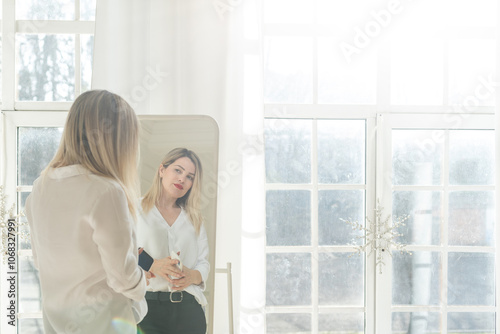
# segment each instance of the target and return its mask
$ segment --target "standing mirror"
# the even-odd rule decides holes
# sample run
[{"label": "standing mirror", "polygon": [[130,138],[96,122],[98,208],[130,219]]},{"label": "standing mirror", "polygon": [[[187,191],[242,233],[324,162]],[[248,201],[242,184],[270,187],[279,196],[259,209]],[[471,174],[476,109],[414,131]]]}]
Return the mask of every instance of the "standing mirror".
[{"label": "standing mirror", "polygon": [[144,195],[149,188],[163,157],[171,150],[178,147],[183,147],[195,152],[200,158],[203,169],[202,192],[201,209],[208,237],[209,247],[209,253],[210,271],[205,293],[208,303],[208,307],[206,311],[207,323],[207,333],[213,333],[214,295],[215,267],[217,191],[218,151],[218,144],[219,132],[217,123],[210,116],[184,116],[162,115],[139,115],[141,125],[139,170],[141,186],[141,195]]}]

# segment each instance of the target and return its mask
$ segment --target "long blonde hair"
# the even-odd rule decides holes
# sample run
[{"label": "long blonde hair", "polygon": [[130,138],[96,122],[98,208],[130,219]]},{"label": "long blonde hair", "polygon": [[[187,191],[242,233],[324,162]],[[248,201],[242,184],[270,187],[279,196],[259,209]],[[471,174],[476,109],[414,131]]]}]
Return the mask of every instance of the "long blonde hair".
[{"label": "long blonde hair", "polygon": [[[203,220],[200,210],[202,173],[202,166],[199,157],[194,152],[184,148],[175,148],[166,155],[162,160],[161,165],[166,168],[180,158],[187,157],[192,161],[196,169],[192,187],[189,190],[183,197],[177,199],[176,204],[184,209],[196,230],[196,233],[199,233]],[[144,213],[148,213],[159,200],[162,192],[162,181],[158,170],[157,170],[150,188],[144,196],[141,205]]]},{"label": "long blonde hair", "polygon": [[135,219],[136,211],[136,200],[138,192],[138,179],[137,172],[139,127],[137,117],[131,106],[121,97],[105,90],[91,90],[80,95],[74,102],[69,110],[60,145],[54,157],[42,174],[46,173],[49,169],[78,164],[83,166],[94,174],[110,178],[118,182],[124,190],[127,200],[130,213]]}]

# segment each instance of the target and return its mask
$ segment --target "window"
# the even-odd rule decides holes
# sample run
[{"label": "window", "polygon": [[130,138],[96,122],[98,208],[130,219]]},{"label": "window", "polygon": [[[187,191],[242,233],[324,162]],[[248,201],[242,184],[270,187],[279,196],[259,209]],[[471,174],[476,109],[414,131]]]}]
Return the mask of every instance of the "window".
[{"label": "window", "polygon": [[[257,276],[265,276],[264,326],[255,325],[259,333],[353,333],[357,334],[420,333],[496,333],[499,313],[495,295],[498,280],[495,276],[498,253],[495,236],[494,176],[495,172],[493,119],[494,107],[495,40],[497,3],[493,1],[417,2],[351,1],[347,2],[265,0],[263,4],[262,46],[264,82],[266,186],[265,262]],[[385,216],[410,216],[394,241],[403,244],[412,255],[395,251],[384,255],[385,264],[380,274],[373,254],[356,254],[356,247],[364,244],[364,230],[353,231],[344,220],[373,224],[378,200]]]},{"label": "window", "polygon": [[[1,167],[7,177],[4,181],[9,203],[15,203],[19,213],[23,210],[25,201],[31,190],[33,182],[41,171],[52,158],[58,146],[66,114],[73,100],[80,94],[90,88],[92,65],[93,39],[96,0],[61,0],[53,1],[18,0],[14,1],[3,1],[1,22],[2,30],[2,60],[0,69],[2,84],[1,104],[3,113],[5,148],[3,154],[6,158]],[[39,278],[33,263],[30,243],[18,238],[18,252],[17,293],[14,300],[18,314],[18,319],[14,327],[5,322],[0,323],[0,332],[5,333],[43,333]],[[0,301],[3,310],[10,301],[5,298]],[[7,315],[2,311],[3,318]]]}]

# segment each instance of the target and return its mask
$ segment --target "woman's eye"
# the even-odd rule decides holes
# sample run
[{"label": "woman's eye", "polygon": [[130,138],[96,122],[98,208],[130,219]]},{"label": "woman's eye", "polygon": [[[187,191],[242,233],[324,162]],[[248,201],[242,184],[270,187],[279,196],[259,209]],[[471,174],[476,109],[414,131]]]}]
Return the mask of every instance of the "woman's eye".
[{"label": "woman's eye", "polygon": [[188,176],[188,179],[192,181],[194,180],[194,177],[192,176]]}]

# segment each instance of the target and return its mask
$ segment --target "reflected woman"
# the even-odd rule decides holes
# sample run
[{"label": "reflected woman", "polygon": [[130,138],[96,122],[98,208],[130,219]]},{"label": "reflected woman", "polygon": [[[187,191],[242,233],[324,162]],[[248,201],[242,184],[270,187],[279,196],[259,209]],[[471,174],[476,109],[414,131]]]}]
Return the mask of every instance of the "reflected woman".
[{"label": "reflected woman", "polygon": [[201,192],[202,167],[199,158],[194,152],[184,148],[176,148],[165,156],[154,177],[152,185],[141,202],[142,211],[138,222],[138,243],[154,260],[149,271],[152,277],[149,282],[146,298],[148,306],[148,313],[139,326],[143,333],[148,334],[170,333],[181,334],[204,334],[206,330],[206,321],[203,307],[208,303],[203,293],[210,268],[208,260],[209,252],[207,234],[204,227],[199,207]]}]

